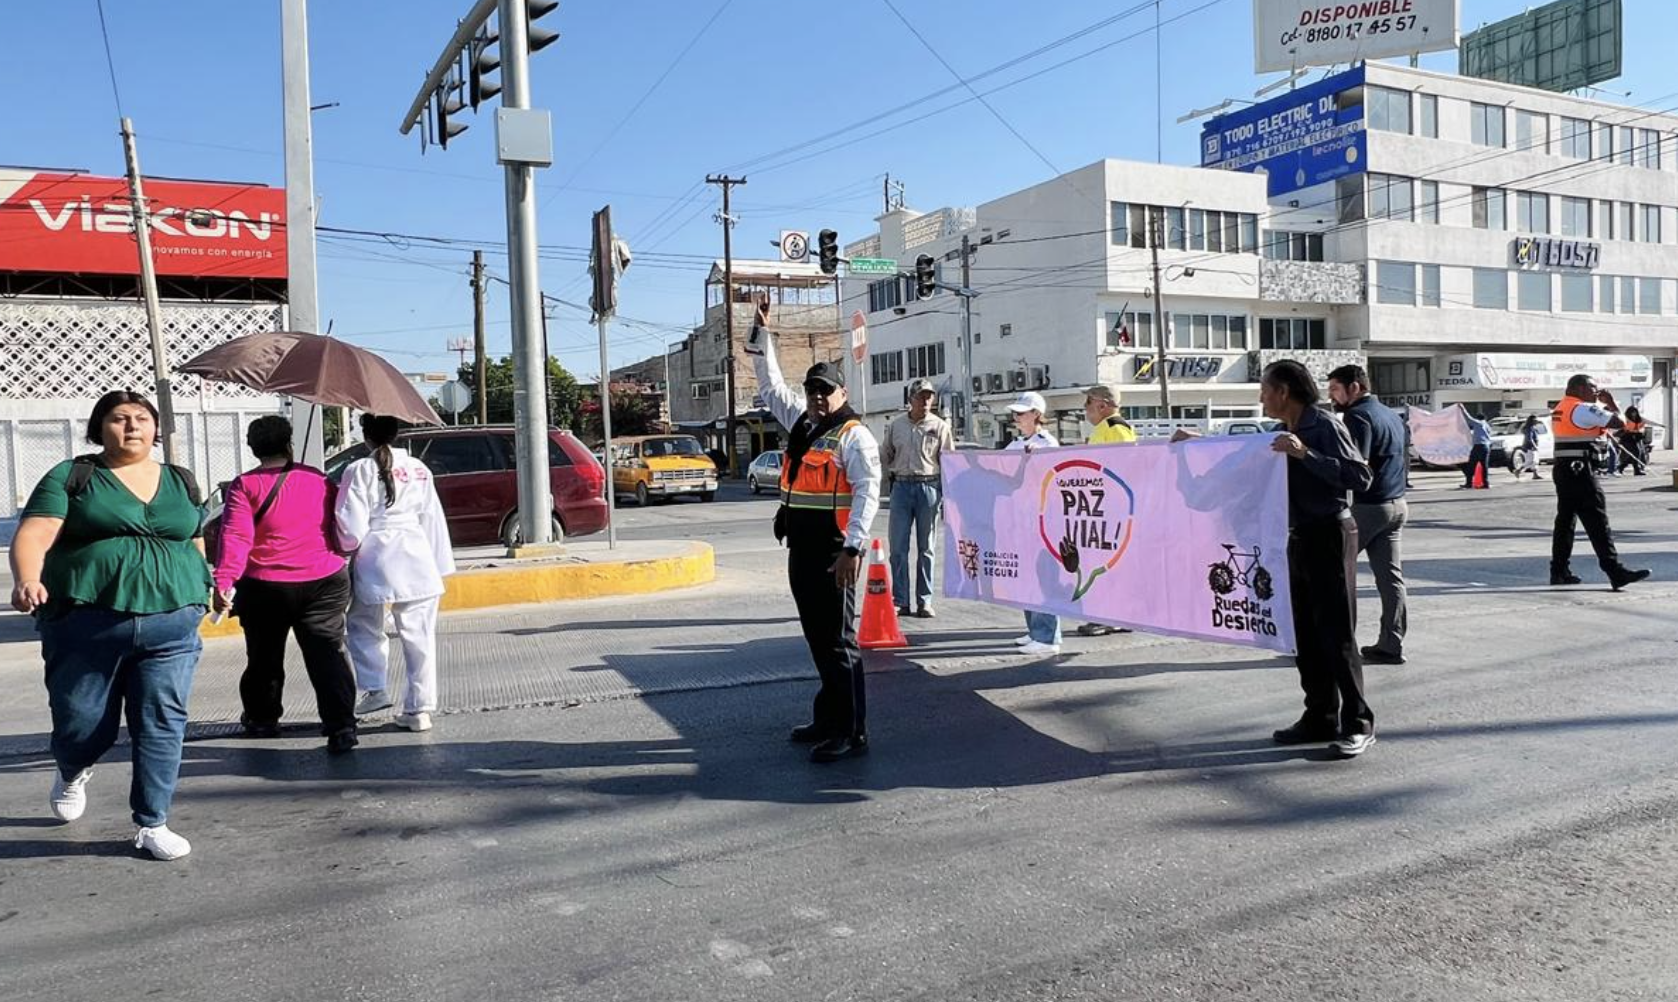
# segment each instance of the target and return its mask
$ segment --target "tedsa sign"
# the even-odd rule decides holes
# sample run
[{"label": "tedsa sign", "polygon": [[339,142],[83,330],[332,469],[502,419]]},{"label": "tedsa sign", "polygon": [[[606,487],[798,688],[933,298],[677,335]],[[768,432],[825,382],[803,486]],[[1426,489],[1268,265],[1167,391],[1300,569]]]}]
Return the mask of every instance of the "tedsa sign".
[{"label": "tedsa sign", "polygon": [[1341,4],[1304,0],[1254,0],[1255,66],[1257,72],[1288,71],[1305,66],[1349,64],[1356,61],[1457,48],[1459,0],[1350,0]]},{"label": "tedsa sign", "polygon": [[[0,170],[0,271],[50,273],[137,275],[139,268],[131,207],[126,179],[48,172]],[[144,186],[152,220],[151,245],[158,275],[189,277],[286,278],[287,271],[283,189],[252,185],[150,180]]]}]

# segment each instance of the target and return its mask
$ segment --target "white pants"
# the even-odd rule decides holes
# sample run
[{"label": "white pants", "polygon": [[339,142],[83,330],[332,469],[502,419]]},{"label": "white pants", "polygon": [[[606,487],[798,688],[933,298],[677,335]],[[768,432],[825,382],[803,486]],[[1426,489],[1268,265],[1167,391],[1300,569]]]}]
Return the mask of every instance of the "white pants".
[{"label": "white pants", "polygon": [[434,598],[389,604],[365,604],[358,600],[352,602],[347,619],[347,642],[359,689],[366,691],[387,689],[389,646],[386,630],[386,613],[388,609],[402,645],[406,667],[406,687],[401,704],[403,713],[434,712],[437,708],[437,689],[435,629],[440,598]]}]

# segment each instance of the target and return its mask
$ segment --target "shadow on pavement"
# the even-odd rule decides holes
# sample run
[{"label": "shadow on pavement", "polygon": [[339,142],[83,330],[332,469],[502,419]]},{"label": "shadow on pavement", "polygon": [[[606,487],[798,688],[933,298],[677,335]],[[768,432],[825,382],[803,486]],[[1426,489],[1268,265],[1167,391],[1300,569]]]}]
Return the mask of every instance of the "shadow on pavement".
[{"label": "shadow on pavement", "polygon": [[796,617],[782,617],[756,619],[662,619],[607,621],[588,621],[584,620],[561,622],[545,627],[534,627],[484,632],[490,632],[500,635],[521,637],[538,636],[569,632],[584,632],[598,630],[629,630],[692,629],[697,626],[709,627],[726,626],[768,626],[797,622]]}]

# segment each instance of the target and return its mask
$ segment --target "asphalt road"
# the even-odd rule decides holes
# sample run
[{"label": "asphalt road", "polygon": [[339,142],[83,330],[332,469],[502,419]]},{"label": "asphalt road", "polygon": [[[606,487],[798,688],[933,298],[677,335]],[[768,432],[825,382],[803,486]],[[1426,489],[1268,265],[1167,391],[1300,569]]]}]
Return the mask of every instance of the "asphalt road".
[{"label": "asphalt road", "polygon": [[[1589,1000],[1678,998],[1678,701],[1673,690],[1678,496],[1655,479],[1609,483],[1621,547],[1657,578],[1624,594],[1610,594],[1581,550],[1579,589],[1543,587],[1551,496],[1548,483],[1455,493],[1433,477],[1415,498],[1407,564],[1414,595],[1410,665],[1368,669],[1381,740],[1362,760],[1327,762],[1317,749],[1276,749],[1267,733],[1297,715],[1298,689],[1289,662],[1251,651],[1142,636],[1069,641],[1062,657],[1034,662],[1008,653],[1018,614],[951,602],[937,621],[911,623],[908,653],[870,657],[871,756],[813,767],[782,736],[808,712],[809,678],[742,679],[745,659],[803,668],[763,504],[742,500],[626,511],[621,531],[704,537],[718,546],[721,575],[714,589],[501,616],[447,617],[447,674],[497,676],[544,657],[556,678],[614,671],[642,682],[639,696],[449,714],[426,736],[374,729],[354,757],[329,761],[302,731],[273,742],[190,742],[174,821],[197,849],[177,865],[145,862],[124,847],[126,766],[118,757],[95,773],[88,816],[69,829],[43,819],[48,766],[38,754],[0,758],[0,988],[12,1000],[155,995],[172,999],[769,1000]],[[501,646],[572,636],[565,649]],[[700,676],[663,687],[661,672]]]}]

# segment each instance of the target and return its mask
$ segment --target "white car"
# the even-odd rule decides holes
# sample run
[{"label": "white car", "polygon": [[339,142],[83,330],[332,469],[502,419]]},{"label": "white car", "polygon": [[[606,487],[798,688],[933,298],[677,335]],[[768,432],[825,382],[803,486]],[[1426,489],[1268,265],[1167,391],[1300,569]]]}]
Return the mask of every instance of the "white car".
[{"label": "white car", "polygon": [[[1488,464],[1493,467],[1502,466],[1514,470],[1518,468],[1516,452],[1524,446],[1523,428],[1525,421],[1525,415],[1492,418],[1489,422],[1493,435]],[[1537,459],[1538,463],[1553,463],[1553,439],[1549,425],[1548,415],[1541,415],[1536,426],[1538,432]]]},{"label": "white car", "polygon": [[783,454],[779,449],[761,453],[752,461],[748,468],[747,483],[753,495],[757,495],[764,489],[775,490],[779,488]]}]

